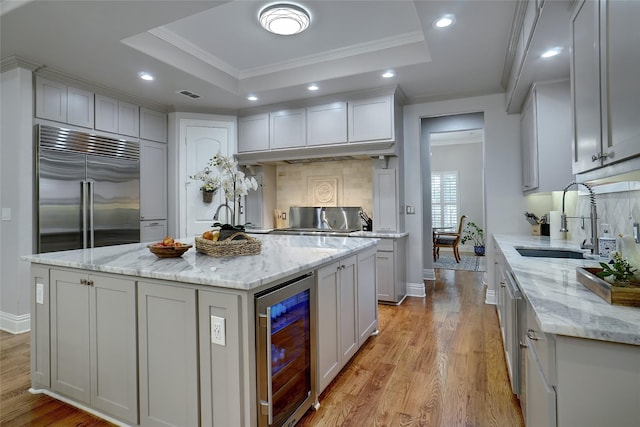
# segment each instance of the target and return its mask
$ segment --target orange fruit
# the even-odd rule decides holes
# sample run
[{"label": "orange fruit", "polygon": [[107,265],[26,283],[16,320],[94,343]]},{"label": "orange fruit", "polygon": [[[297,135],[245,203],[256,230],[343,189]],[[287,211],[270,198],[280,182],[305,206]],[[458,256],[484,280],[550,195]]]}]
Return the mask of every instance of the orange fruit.
[{"label": "orange fruit", "polygon": [[213,234],[209,229],[202,234],[202,238],[205,239],[209,240],[213,240]]}]

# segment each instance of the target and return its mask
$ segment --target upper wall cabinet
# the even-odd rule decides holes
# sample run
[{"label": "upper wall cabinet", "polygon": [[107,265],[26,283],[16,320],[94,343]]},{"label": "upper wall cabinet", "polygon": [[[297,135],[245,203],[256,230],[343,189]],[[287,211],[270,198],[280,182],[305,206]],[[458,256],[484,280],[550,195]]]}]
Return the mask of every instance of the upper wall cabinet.
[{"label": "upper wall cabinet", "polygon": [[640,115],[640,87],[637,83],[637,72],[640,54],[640,44],[624,30],[640,19],[640,2],[601,1],[577,1],[571,20],[572,49],[571,66],[573,102],[573,173],[581,173],[622,161],[640,154],[640,127],[637,122]]},{"label": "upper wall cabinet", "polygon": [[306,146],[306,118],[305,109],[292,109],[274,112],[269,114],[270,124],[270,148],[275,149],[301,147]]},{"label": "upper wall cabinet", "polygon": [[265,151],[269,149],[269,114],[258,114],[253,116],[240,117],[238,120],[238,152]]},{"label": "upper wall cabinet", "polygon": [[570,86],[568,80],[555,82],[535,83],[522,109],[521,118],[522,168],[523,189],[524,193],[558,191],[573,180],[570,156],[571,148],[571,131]]},{"label": "upper wall cabinet", "polygon": [[139,106],[101,95],[96,95],[95,100],[95,112],[96,116],[95,123],[95,129],[129,136],[138,137],[139,133]]},{"label": "upper wall cabinet", "polygon": [[38,76],[36,79],[36,117],[75,125],[88,128],[93,128],[94,124],[94,94],[90,92]]},{"label": "upper wall cabinet", "polygon": [[320,105],[307,108],[307,145],[311,146],[347,143],[347,106],[346,102],[335,102],[328,104]]},{"label": "upper wall cabinet", "polygon": [[167,116],[165,113],[145,108],[140,108],[140,138],[165,143],[167,142]]},{"label": "upper wall cabinet", "polygon": [[383,140],[394,140],[394,108],[392,95],[379,97],[348,102],[348,110],[349,142],[357,142]]}]

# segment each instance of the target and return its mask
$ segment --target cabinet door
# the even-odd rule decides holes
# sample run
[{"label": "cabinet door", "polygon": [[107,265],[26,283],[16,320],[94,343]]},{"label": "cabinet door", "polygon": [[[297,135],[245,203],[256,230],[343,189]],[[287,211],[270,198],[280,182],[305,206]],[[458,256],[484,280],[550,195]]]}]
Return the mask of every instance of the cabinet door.
[{"label": "cabinet door", "polygon": [[[243,370],[241,344],[239,340],[242,335],[241,328],[240,297],[236,295],[226,294],[215,292],[199,291],[198,297],[199,311],[200,386],[201,420],[201,426],[240,426],[248,424],[244,419],[244,408],[242,404],[242,380],[247,369]],[[225,329],[226,341],[224,346],[212,343],[211,336],[211,316],[217,316],[225,319]]]},{"label": "cabinet door", "polygon": [[358,330],[357,295],[357,284],[356,255],[340,261],[339,303],[340,307],[339,321],[340,323],[340,339],[341,365],[344,366],[358,350],[359,335]]},{"label": "cabinet door", "polygon": [[51,286],[51,371],[52,389],[79,402],[90,404],[91,387],[90,374],[90,335],[89,286],[87,286],[87,275],[75,272],[51,270],[50,274]]},{"label": "cabinet door", "polygon": [[345,102],[334,102],[334,103],[310,107],[306,109],[307,119],[307,146],[336,144],[347,142],[347,108]]},{"label": "cabinet door", "polygon": [[114,133],[118,133],[119,129],[119,121],[118,100],[97,94],[95,96],[95,129]]},{"label": "cabinet door", "polygon": [[121,101],[118,101],[118,132],[121,134],[131,136],[137,138],[139,135],[139,106]]},{"label": "cabinet door", "polygon": [[394,253],[391,251],[382,251],[378,250],[376,254],[376,275],[378,287],[377,299],[380,301],[395,302],[396,297],[395,294],[395,285],[394,281],[395,277],[394,266]]},{"label": "cabinet door", "polygon": [[175,426],[186,427],[199,425],[199,413],[197,335],[196,296],[195,289],[184,288],[160,285],[155,283],[138,282],[138,327],[139,345],[140,425],[145,426]]},{"label": "cabinet door", "polygon": [[269,114],[261,114],[238,118],[238,152],[265,151],[269,149]]},{"label": "cabinet door", "polygon": [[522,166],[522,188],[524,192],[538,187],[538,149],[537,130],[536,125],[537,121],[536,112],[536,93],[535,89],[530,95],[521,113],[521,144]]},{"label": "cabinet door", "polygon": [[270,148],[274,149],[298,147],[302,147],[306,145],[306,118],[305,109],[293,109],[280,111],[269,114],[270,120]]},{"label": "cabinet door", "polygon": [[349,142],[377,141],[378,140],[394,140],[393,111],[393,96],[383,96],[369,99],[352,101],[348,101],[348,116]]},{"label": "cabinet door", "polygon": [[167,234],[167,220],[152,220],[150,221],[140,221],[140,242],[156,242],[162,240]]},{"label": "cabinet door", "polygon": [[154,220],[167,218],[167,144],[144,140],[140,142],[140,220]]},{"label": "cabinet door", "polygon": [[165,113],[147,109],[145,108],[140,108],[140,117],[139,130],[140,138],[155,141],[166,143],[167,141],[167,116]]},{"label": "cabinet door", "polygon": [[90,310],[91,364],[91,407],[134,424],[138,421],[136,314],[136,286],[135,281],[100,275],[89,275],[90,293],[89,306]]},{"label": "cabinet door", "polygon": [[370,250],[357,255],[358,264],[357,269],[357,303],[358,325],[358,347],[362,346],[369,336],[377,330],[378,319],[377,302],[376,269],[376,250]]},{"label": "cabinet door", "polygon": [[542,369],[536,356],[532,342],[527,337],[526,366],[526,405],[525,422],[527,426],[534,426],[554,427],[557,425],[556,404],[556,396],[554,388],[547,383]]},{"label": "cabinet door", "polygon": [[31,273],[31,311],[30,318],[31,330],[30,334],[31,344],[31,383],[33,388],[50,387],[50,302],[49,269],[32,264]]},{"label": "cabinet door", "polygon": [[92,129],[94,126],[94,94],[91,92],[72,87],[67,87],[67,122],[71,124]]},{"label": "cabinet door", "polygon": [[640,84],[638,84],[638,72],[640,65],[640,43],[638,37],[630,37],[627,29],[640,20],[640,2],[634,1],[608,1],[603,2],[605,9],[603,25],[606,30],[600,34],[605,38],[604,51],[606,56],[603,86],[604,107],[603,111],[602,122],[605,126],[603,130],[603,151],[610,155],[603,160],[604,164],[615,162],[640,154],[640,128],[637,121],[640,116]]},{"label": "cabinet door", "polygon": [[66,122],[67,118],[67,87],[65,84],[45,79],[41,77],[36,77],[36,116],[40,118],[62,122]]},{"label": "cabinet door", "polygon": [[599,16],[599,2],[593,1],[584,1],[576,7],[571,23],[572,43],[571,74],[573,113],[573,173],[584,172],[598,167],[602,164],[599,160],[593,161],[592,156],[596,156],[601,150],[601,133],[600,118],[601,114],[600,81]]},{"label": "cabinet door", "polygon": [[317,328],[318,370],[317,374],[318,396],[339,372],[341,368],[341,354],[338,339],[340,330],[339,311],[339,276],[338,263],[333,263],[318,270],[317,279],[317,305],[318,309],[317,316]]},{"label": "cabinet door", "polygon": [[373,225],[374,231],[397,231],[399,219],[398,216],[398,206],[397,169],[375,169],[373,179],[374,190]]}]

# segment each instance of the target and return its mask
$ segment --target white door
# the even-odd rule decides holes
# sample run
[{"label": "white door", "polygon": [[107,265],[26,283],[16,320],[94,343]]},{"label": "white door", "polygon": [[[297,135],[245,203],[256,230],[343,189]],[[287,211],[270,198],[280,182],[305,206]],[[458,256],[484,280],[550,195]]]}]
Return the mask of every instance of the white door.
[{"label": "white door", "polygon": [[[182,209],[181,216],[182,220],[180,226],[181,236],[190,237],[202,234],[206,230],[212,228],[214,214],[218,206],[225,203],[223,193],[220,189],[215,195],[211,203],[204,203],[200,187],[200,182],[188,178],[206,167],[211,157],[218,153],[227,156],[232,155],[232,146],[234,135],[233,123],[229,122],[190,120],[181,120],[181,163],[180,183],[181,193],[179,198]],[[231,219],[227,208],[220,211],[220,223]],[[216,169],[212,168],[212,174],[217,174]]]}]

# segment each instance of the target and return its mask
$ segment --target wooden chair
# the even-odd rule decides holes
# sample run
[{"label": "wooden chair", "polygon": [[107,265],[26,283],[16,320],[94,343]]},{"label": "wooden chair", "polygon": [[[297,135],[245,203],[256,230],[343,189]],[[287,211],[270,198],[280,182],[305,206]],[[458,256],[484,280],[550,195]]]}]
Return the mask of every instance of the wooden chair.
[{"label": "wooden chair", "polygon": [[459,263],[461,259],[459,254],[458,247],[461,237],[465,219],[466,219],[466,215],[461,215],[458,230],[457,232],[433,232],[433,253],[434,261],[438,260],[439,254],[439,247],[451,247],[453,251],[456,262]]}]

